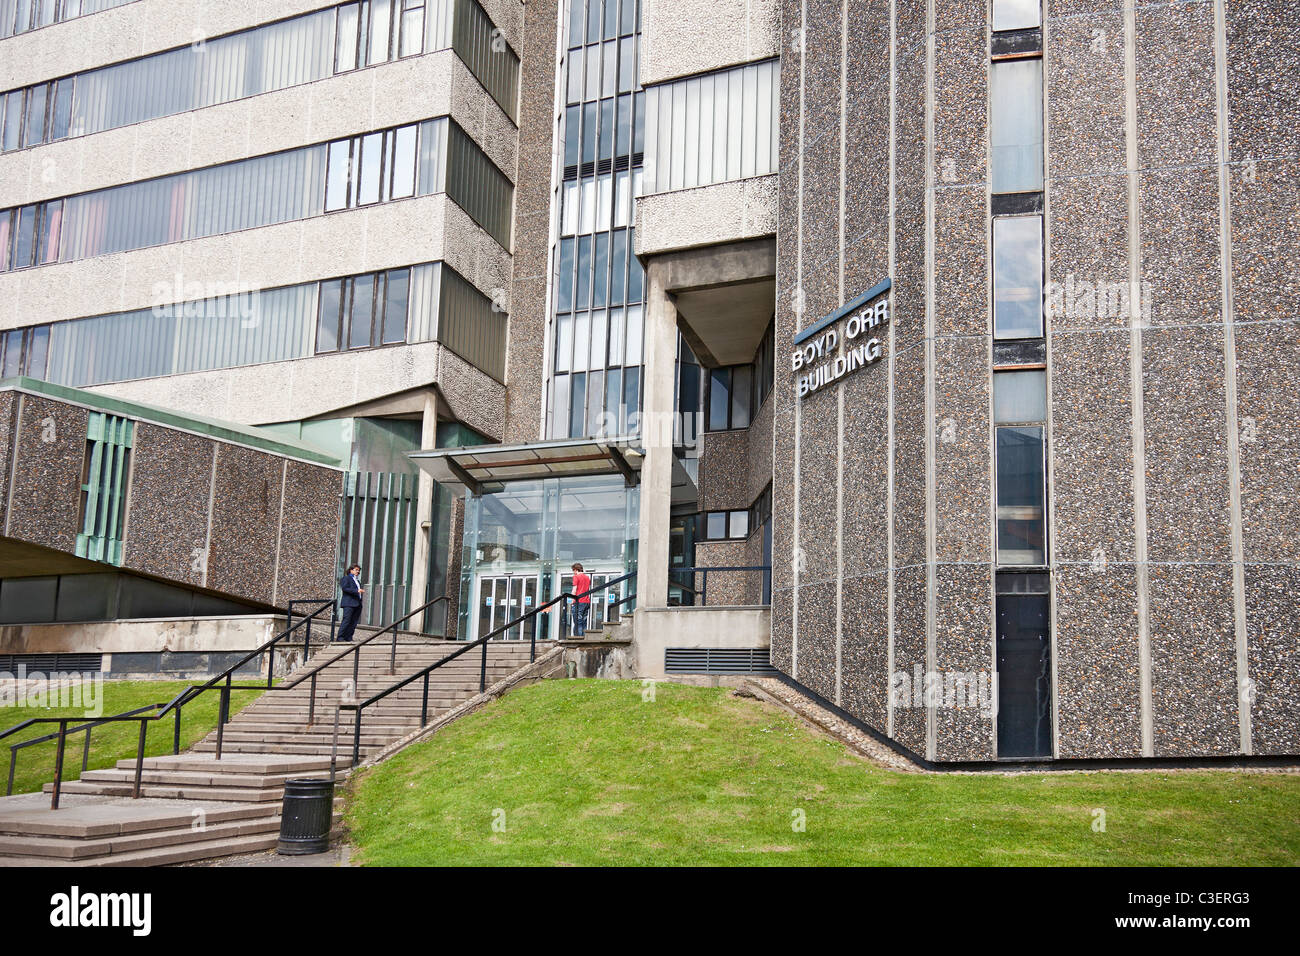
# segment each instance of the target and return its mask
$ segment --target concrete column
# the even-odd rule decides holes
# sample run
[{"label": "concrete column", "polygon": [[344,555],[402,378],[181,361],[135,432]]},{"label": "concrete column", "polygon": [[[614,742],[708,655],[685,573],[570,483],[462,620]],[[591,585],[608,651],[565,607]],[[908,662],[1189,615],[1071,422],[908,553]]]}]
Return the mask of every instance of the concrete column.
[{"label": "concrete column", "polygon": [[[430,528],[432,516],[434,485],[432,477],[420,468],[418,482],[415,544],[413,558],[410,604],[413,609],[424,603],[427,588],[430,545]],[[428,450],[436,447],[437,431],[437,404],[435,396],[431,390],[425,395],[420,448]],[[424,617],[420,616],[408,623],[408,627],[418,629]]]},{"label": "concrete column", "polygon": [[678,331],[676,309],[664,286],[664,267],[652,261],[647,268],[647,303],[644,315],[644,390],[642,422],[642,439],[646,454],[640,477],[640,503],[637,589],[637,606],[660,608],[668,605],[668,581],[675,393],[674,382]]}]

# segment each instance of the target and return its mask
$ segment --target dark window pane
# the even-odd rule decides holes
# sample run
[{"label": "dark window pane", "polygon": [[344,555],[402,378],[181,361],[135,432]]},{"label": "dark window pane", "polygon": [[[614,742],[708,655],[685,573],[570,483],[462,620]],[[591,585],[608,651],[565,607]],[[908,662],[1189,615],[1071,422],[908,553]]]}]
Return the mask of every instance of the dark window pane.
[{"label": "dark window pane", "polygon": [[606,232],[595,236],[593,300],[593,308],[602,308],[606,306],[608,282],[609,256],[609,236]]},{"label": "dark window pane", "polygon": [[640,430],[639,399],[639,387],[640,369],[636,367],[624,369],[624,393],[623,402],[620,412],[620,429],[625,436],[638,434]]},{"label": "dark window pane", "polygon": [[36,260],[38,264],[46,264],[57,261],[63,212],[63,204],[61,200],[45,203],[41,209]]},{"label": "dark window pane", "polygon": [[572,237],[561,241],[557,279],[557,312],[568,312],[572,307],[573,294],[572,290],[575,248],[575,241]]},{"label": "dark window pane", "polygon": [[47,623],[55,620],[55,603],[58,581],[57,577],[33,577],[29,578],[9,578],[0,583],[0,623]]},{"label": "dark window pane", "polygon": [[578,240],[577,269],[577,309],[586,309],[590,307],[591,287],[592,237],[582,237]]},{"label": "dark window pane", "polygon": [[597,103],[588,103],[583,106],[582,150],[581,159],[583,163],[595,162],[596,152]]},{"label": "dark window pane", "polygon": [[604,392],[604,371],[592,371],[589,376],[587,386],[589,397],[586,429],[584,435],[597,435],[603,433],[601,429]]},{"label": "dark window pane", "polygon": [[[57,597],[56,620],[61,621],[99,621],[109,619],[110,604],[119,577],[114,574],[76,574],[61,576]],[[127,614],[119,614],[120,617],[127,617]]]},{"label": "dark window pane", "polygon": [[566,166],[576,165],[579,161],[580,151],[579,147],[580,141],[580,124],[581,108],[577,106],[567,107],[565,121],[565,145],[564,162]]},{"label": "dark window pane", "polygon": [[572,437],[578,437],[582,435],[584,430],[586,391],[586,375],[582,373],[572,375],[572,392],[571,399],[572,403],[568,435]]},{"label": "dark window pane", "polygon": [[38,144],[44,141],[47,98],[48,85],[42,84],[29,89],[27,100],[27,117],[24,138],[24,145],[29,146]]},{"label": "dark window pane", "polygon": [[1050,599],[1048,595],[1000,594],[996,599],[998,704],[997,717],[998,757],[1050,758],[1052,754],[1050,633]]},{"label": "dark window pane", "polygon": [[998,563],[1002,565],[1044,565],[1046,556],[1044,509],[1043,427],[1002,427],[997,429],[997,485]]},{"label": "dark window pane", "polygon": [[732,378],[731,403],[731,427],[737,429],[748,428],[751,418],[752,382],[752,366],[738,366],[733,369]]},{"label": "dark window pane", "polygon": [[611,98],[601,101],[600,108],[600,124],[598,154],[599,158],[603,160],[611,159],[613,155],[614,137],[614,112],[615,100]]},{"label": "dark window pane", "polygon": [[3,142],[3,149],[7,151],[19,148],[23,115],[23,91],[19,90],[10,93],[5,97],[6,103],[4,117]]},{"label": "dark window pane", "polygon": [[49,139],[53,141],[67,137],[69,133],[74,82],[73,78],[66,78],[56,83],[56,94]]},{"label": "dark window pane", "polygon": [[353,281],[353,298],[348,337],[348,349],[369,347],[371,343],[371,329],[374,310],[375,276],[371,275],[357,276]]},{"label": "dark window pane", "polygon": [[14,268],[25,268],[33,264],[35,245],[35,237],[37,206],[26,206],[18,210],[18,221],[14,243]]},{"label": "dark window pane", "polygon": [[710,370],[710,399],[707,429],[712,430],[725,430],[729,428],[730,393],[731,385],[731,370],[727,368],[719,368]]},{"label": "dark window pane", "polygon": [[40,326],[32,328],[29,332],[27,347],[27,352],[24,363],[23,375],[44,380],[47,373],[47,367],[49,336],[49,326]]},{"label": "dark window pane", "polygon": [[705,537],[711,539],[725,539],[727,536],[727,512],[715,512],[706,514],[706,524]]},{"label": "dark window pane", "polygon": [[409,278],[409,270],[404,269],[390,271],[387,276],[385,309],[383,327],[383,344],[404,343],[406,336]]}]

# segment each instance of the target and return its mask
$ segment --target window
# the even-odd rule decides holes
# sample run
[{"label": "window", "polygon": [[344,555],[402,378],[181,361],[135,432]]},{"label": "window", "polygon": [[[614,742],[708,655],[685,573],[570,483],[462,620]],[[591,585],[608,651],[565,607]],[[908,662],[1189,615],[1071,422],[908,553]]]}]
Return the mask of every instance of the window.
[{"label": "window", "polygon": [[78,556],[117,565],[122,564],[122,536],[124,529],[128,481],[133,434],[133,423],[126,419],[93,411],[89,416],[88,432],[81,487],[81,533],[77,535],[76,552]]},{"label": "window", "polygon": [[689,188],[775,173],[778,166],[779,60],[770,60],[653,87],[646,91],[647,194]]},{"label": "window", "polygon": [[1046,417],[1046,374],[1041,369],[994,373],[994,417],[996,436],[997,561],[999,565],[1042,566],[1046,564],[1045,479],[1045,427],[1042,423]]},{"label": "window", "polygon": [[1042,66],[1041,58],[994,61],[991,66],[990,92],[991,106],[990,132],[992,153],[992,192],[997,193],[1031,192],[1043,190],[1043,161]]},{"label": "window", "polygon": [[23,269],[55,261],[58,256],[63,210],[63,201],[56,201],[0,211],[0,271]]},{"label": "window", "polygon": [[330,143],[327,150],[328,162],[326,177],[325,208],[327,212],[379,203],[398,198],[408,198],[415,194],[418,147],[418,126],[409,126],[372,133]]},{"label": "window", "polygon": [[993,30],[997,31],[1027,29],[1037,27],[1041,24],[1041,0],[993,0]]},{"label": "window", "polygon": [[46,379],[50,328],[48,324],[0,333],[0,377],[7,378],[20,375],[41,379]]},{"label": "window", "polygon": [[5,38],[61,22],[124,5],[134,0],[64,0],[60,3],[55,0],[0,0],[0,38]]},{"label": "window", "polygon": [[711,512],[701,515],[701,529],[700,536],[702,540],[737,540],[747,538],[749,530],[750,510],[741,510],[718,512]]},{"label": "window", "polygon": [[774,324],[769,324],[752,363],[716,368],[709,370],[706,418],[706,431],[718,431],[747,428],[771,392],[774,381]]},{"label": "window", "polygon": [[406,338],[411,269],[397,269],[389,271],[320,282],[318,323],[316,353],[355,350],[405,342]]},{"label": "window", "polygon": [[997,339],[1037,338],[1043,336],[1043,256],[1042,217],[1038,215],[995,218],[993,222],[993,249],[994,267],[993,284],[994,334]]}]

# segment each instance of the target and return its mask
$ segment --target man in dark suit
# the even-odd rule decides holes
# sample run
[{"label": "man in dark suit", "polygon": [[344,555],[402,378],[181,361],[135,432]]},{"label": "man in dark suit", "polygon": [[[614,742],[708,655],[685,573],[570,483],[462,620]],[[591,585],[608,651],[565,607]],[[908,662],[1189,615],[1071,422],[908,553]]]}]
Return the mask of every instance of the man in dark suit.
[{"label": "man in dark suit", "polygon": [[342,617],[342,621],[337,639],[340,642],[351,642],[355,630],[360,618],[363,602],[364,589],[360,585],[359,578],[362,568],[355,564],[349,567],[348,572],[340,581]]}]

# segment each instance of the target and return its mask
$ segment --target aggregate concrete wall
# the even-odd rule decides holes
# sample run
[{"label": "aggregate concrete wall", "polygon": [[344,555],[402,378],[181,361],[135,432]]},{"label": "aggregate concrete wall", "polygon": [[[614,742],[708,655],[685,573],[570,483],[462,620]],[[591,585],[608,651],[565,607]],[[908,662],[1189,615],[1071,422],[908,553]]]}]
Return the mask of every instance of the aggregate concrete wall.
[{"label": "aggregate concrete wall", "polygon": [[[1296,285],[1297,26],[1300,8],[1293,0],[1201,1],[1125,9],[1114,3],[1046,0],[1044,25],[1050,466],[1048,501],[1053,590],[1054,744],[1058,758],[1300,753],[1300,652],[1281,635],[1296,616],[1297,536]],[[784,0],[782,33],[803,29],[803,43],[783,53],[775,415],[773,659],[785,672],[917,752],[942,762],[996,757],[993,723],[973,709],[894,707],[887,694],[889,674],[913,669],[992,674],[994,638],[988,128],[989,27],[984,4],[957,0],[895,5],[881,0]],[[892,318],[884,360],[798,403],[786,361],[794,333],[889,275],[893,280]],[[1114,285],[1133,293],[1131,310],[1107,308],[1078,291]]]}]

